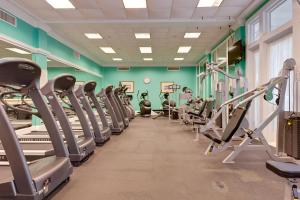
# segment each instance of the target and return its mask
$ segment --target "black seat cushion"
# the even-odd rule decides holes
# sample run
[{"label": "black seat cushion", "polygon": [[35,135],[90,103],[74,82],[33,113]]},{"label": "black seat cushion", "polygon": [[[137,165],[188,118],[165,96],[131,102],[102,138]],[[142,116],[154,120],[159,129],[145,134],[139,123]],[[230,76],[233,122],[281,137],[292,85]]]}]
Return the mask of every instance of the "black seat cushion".
[{"label": "black seat cushion", "polygon": [[287,163],[275,161],[267,161],[266,164],[266,168],[267,168],[272,171],[276,174],[282,177],[287,178],[300,178],[300,165],[293,163]]},{"label": "black seat cushion", "polygon": [[204,120],[200,120],[198,121],[194,121],[193,124],[198,125],[206,125],[207,122]]},{"label": "black seat cushion", "polygon": [[189,115],[193,115],[194,116],[199,117],[199,113],[193,112],[188,112]]},{"label": "black seat cushion", "polygon": [[241,124],[244,119],[247,112],[251,104],[252,100],[250,100],[239,106],[234,110],[233,109],[232,115],[223,133],[222,137],[222,141],[227,142],[231,141],[232,138],[236,132],[239,128]]}]

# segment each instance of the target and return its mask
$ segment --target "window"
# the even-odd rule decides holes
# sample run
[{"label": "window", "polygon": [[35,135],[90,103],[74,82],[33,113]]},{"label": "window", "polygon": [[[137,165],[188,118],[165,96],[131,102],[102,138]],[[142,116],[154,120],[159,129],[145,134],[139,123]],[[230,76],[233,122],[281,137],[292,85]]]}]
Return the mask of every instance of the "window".
[{"label": "window", "polygon": [[260,25],[259,21],[256,21],[254,25],[253,23],[253,41],[254,41],[258,40],[260,32]]},{"label": "window", "polygon": [[261,28],[260,25],[261,27],[260,19],[261,18],[257,17],[251,21],[247,26],[248,32],[247,30],[248,36],[248,42],[254,42],[258,40],[260,36],[261,32]]},{"label": "window", "polygon": [[285,0],[284,2],[280,1],[280,4],[273,7],[273,9],[271,9],[269,13],[270,25],[270,31],[272,31],[288,22],[292,19],[293,14],[292,13],[293,4],[292,0]]}]

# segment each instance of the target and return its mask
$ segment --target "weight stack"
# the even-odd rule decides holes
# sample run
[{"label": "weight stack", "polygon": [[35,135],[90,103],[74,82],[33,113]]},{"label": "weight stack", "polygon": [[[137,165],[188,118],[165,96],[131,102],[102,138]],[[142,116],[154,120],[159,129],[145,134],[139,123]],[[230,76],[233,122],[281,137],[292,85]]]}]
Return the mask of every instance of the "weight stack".
[{"label": "weight stack", "polygon": [[300,159],[300,113],[296,113],[296,115],[289,118],[288,116],[285,116],[283,121],[284,125],[284,149],[286,154],[296,159]]}]

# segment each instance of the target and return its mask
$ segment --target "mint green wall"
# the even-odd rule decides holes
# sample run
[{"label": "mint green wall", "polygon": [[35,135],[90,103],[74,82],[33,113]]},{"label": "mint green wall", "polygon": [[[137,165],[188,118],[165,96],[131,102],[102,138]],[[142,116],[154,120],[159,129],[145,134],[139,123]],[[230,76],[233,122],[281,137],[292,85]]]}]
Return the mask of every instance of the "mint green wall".
[{"label": "mint green wall", "polygon": [[48,35],[45,31],[31,25],[27,23],[21,19],[17,18],[16,26],[11,25],[1,20],[0,21],[0,34],[4,35],[21,42],[36,48],[40,48],[47,51],[56,56],[67,61],[71,62],[97,74],[101,75],[101,66],[95,62],[85,56],[81,55],[79,60],[74,54],[74,50],[60,42],[54,38]]},{"label": "mint green wall", "polygon": [[[118,71],[118,69],[114,67],[103,67],[103,74],[104,78],[103,81],[103,85],[107,87],[108,83],[118,87],[119,81],[134,81],[135,85],[135,93],[133,93],[133,104],[136,110],[138,110],[137,92],[140,91],[140,93],[149,90],[149,99],[152,103],[152,109],[161,109],[161,102],[159,97],[160,89],[160,82],[173,82],[180,85],[190,87],[195,92],[196,71],[196,67],[182,67],[180,71],[168,71],[166,67],[131,67],[129,71]],[[145,77],[151,78],[151,83],[145,85],[143,81]],[[172,94],[172,99],[176,96]],[[178,99],[178,94],[175,98]]]},{"label": "mint green wall", "polygon": [[96,92],[100,92],[100,90],[103,86],[102,85],[102,80],[101,78],[85,72],[77,70],[73,68],[59,67],[50,67],[52,68],[48,68],[48,78],[49,80],[55,77],[64,73],[70,74],[74,76],[74,78],[75,76],[77,81],[84,81],[82,82],[91,81],[96,81],[97,83],[97,85]]},{"label": "mint green wall", "polygon": [[2,20],[0,20],[0,34],[6,35],[17,40],[32,46],[34,46],[34,40],[35,28],[27,23],[20,19],[17,19],[17,25],[15,26],[13,26],[7,23]]},{"label": "mint green wall", "polygon": [[[246,66],[246,60],[245,53],[244,51],[244,56],[240,63],[233,65],[229,67],[229,74],[234,75],[236,75],[236,69],[239,68],[241,69],[244,76],[245,76]],[[246,44],[246,35],[245,26],[240,26],[239,28],[234,31],[234,39],[235,41],[242,40],[244,47]],[[212,53],[218,46],[231,37],[230,35],[225,35],[221,40],[217,42],[211,50],[211,52],[206,55],[202,56],[200,60],[199,61],[203,60],[206,57],[209,63],[212,59]],[[206,93],[207,95],[203,98],[207,98],[211,95],[215,96],[214,95],[211,90],[212,86],[211,85],[211,76],[208,76],[206,79]],[[224,75],[220,73],[219,74],[218,78],[221,79],[223,78],[224,80]],[[200,71],[204,71],[205,70],[205,66],[200,66]]]},{"label": "mint green wall", "polygon": [[50,36],[48,36],[47,39],[47,48],[46,50],[53,54],[75,64],[79,65],[85,68],[86,69],[96,73],[100,75],[101,73],[101,66],[96,63],[93,61],[82,55],[81,54],[80,59],[75,56],[74,51],[74,50],[60,42]]}]

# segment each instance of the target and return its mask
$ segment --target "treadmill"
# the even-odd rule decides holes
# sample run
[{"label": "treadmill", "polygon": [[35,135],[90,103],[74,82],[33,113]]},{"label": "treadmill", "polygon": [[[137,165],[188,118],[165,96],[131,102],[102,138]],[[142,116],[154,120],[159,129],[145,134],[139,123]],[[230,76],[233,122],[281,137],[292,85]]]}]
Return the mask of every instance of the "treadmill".
[{"label": "treadmill", "polygon": [[49,132],[50,140],[52,142],[54,154],[51,156],[27,163],[16,134],[2,105],[0,105],[0,139],[7,158],[8,162],[0,162],[0,199],[5,200],[9,200],[13,199],[20,200],[40,200],[46,197],[64,182],[68,182],[69,178],[73,171],[73,169],[69,159],[67,150],[59,133],[58,127],[53,116],[44,100],[39,88],[39,81],[41,73],[41,70],[39,66],[31,61],[26,59],[14,58],[5,58],[0,60],[0,82],[4,84],[16,86],[15,91],[25,93],[32,98],[33,102],[44,121],[47,121],[46,127]]},{"label": "treadmill", "polygon": [[96,86],[96,82],[92,81],[91,81],[79,86],[75,92],[75,93],[77,97],[80,101],[83,107],[87,114],[92,126],[92,128],[94,132],[94,139],[97,145],[100,146],[102,145],[110,139],[111,131],[108,125],[108,123],[104,113],[100,105],[98,107],[97,104],[97,98],[96,101],[96,105],[94,101],[93,102],[96,107],[96,111],[97,111],[101,118],[100,118],[102,123],[98,123],[98,121],[91,105],[89,101],[88,97],[94,99],[96,98],[94,92]]},{"label": "treadmill", "polygon": [[[76,97],[73,89],[76,81],[76,78],[73,76],[68,74],[64,74],[58,76],[51,80],[42,88],[42,92],[46,97],[51,106],[54,113],[58,120],[66,141],[70,155],[70,159],[74,166],[78,166],[84,161],[88,159],[90,155],[92,155],[95,149],[95,144],[93,136],[84,113],[78,100]],[[61,95],[66,96],[69,100],[77,115],[83,128],[83,131],[75,133],[72,129],[72,126],[67,115],[66,114],[59,99]],[[27,142],[31,140],[32,142],[38,141],[47,142],[47,139],[45,139],[46,131],[33,131],[25,136],[19,138]]]},{"label": "treadmill", "polygon": [[121,93],[121,88],[117,87],[119,88],[115,88],[113,94],[119,109],[122,116],[123,121],[125,125],[125,126],[129,126],[129,121],[130,121],[127,113],[123,103],[122,102],[119,96]]},{"label": "treadmill", "polygon": [[118,109],[112,105],[108,96],[112,91],[112,87],[114,86],[109,86],[104,89],[102,89],[97,95],[104,104],[108,112],[111,117],[112,123],[110,126],[112,134],[114,135],[118,135],[122,133],[125,127],[124,128],[124,124],[120,115],[120,113]]},{"label": "treadmill", "polygon": [[[57,91],[61,91],[65,90],[70,89],[70,97],[72,97],[72,91],[75,99],[74,102],[74,107],[79,107],[76,104],[76,98],[72,89],[73,86],[76,80],[73,76],[69,75],[61,75],[51,80],[42,88],[42,92],[47,98],[49,103],[52,108],[52,111],[58,119],[59,123],[62,128],[63,136],[66,142],[67,147],[69,151],[69,156],[71,161],[74,166],[79,166],[83,162],[87,160],[93,153],[95,148],[95,144],[92,135],[90,131],[85,132],[84,137],[76,137],[73,132],[69,121],[58,99],[57,95]],[[19,136],[19,141],[21,142],[22,146],[25,151],[26,158],[29,160],[33,160],[49,156],[53,154],[52,147],[47,131],[33,131],[25,135]]]},{"label": "treadmill", "polygon": [[117,115],[118,117],[119,115],[120,120],[121,120],[124,126],[124,128],[127,128],[128,127],[128,123],[125,119],[119,106],[114,94],[114,90],[112,85],[110,85],[105,89],[109,89],[105,91],[107,92],[106,94]]}]

